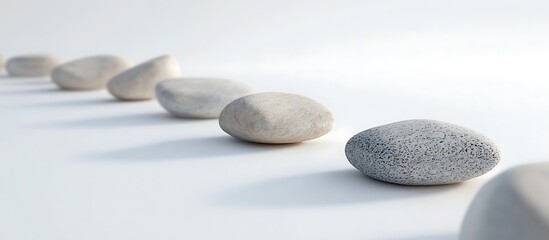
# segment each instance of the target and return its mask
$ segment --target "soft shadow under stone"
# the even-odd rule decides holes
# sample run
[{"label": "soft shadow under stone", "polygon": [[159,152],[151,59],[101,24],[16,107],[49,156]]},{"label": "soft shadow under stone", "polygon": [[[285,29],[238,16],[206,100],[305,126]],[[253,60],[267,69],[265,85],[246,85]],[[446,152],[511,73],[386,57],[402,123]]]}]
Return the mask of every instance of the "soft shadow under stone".
[{"label": "soft shadow under stone", "polygon": [[[92,106],[105,107],[110,105],[114,105],[124,103],[119,101],[118,101],[113,98],[99,98],[95,99],[89,99],[67,100],[51,102],[45,102],[35,103],[23,105],[18,106],[18,107],[33,108],[47,108],[68,107],[81,107]],[[82,91],[65,91],[70,93],[71,92],[79,93]],[[89,92],[94,92],[92,91],[86,91]]]},{"label": "soft shadow under stone", "polygon": [[458,238],[457,234],[436,234],[432,235],[428,235],[416,236],[406,237],[392,238],[386,239],[389,240],[457,240]]},{"label": "soft shadow under stone", "polygon": [[332,205],[355,204],[377,201],[392,200],[415,197],[447,191],[459,187],[460,184],[433,186],[406,186],[386,183],[375,180],[368,177],[356,170],[343,170],[322,172],[282,178],[246,185],[230,190],[215,197],[214,201],[223,205],[236,206],[245,208],[252,207],[277,208],[298,207],[312,207],[322,205]]},{"label": "soft shadow under stone", "polygon": [[213,137],[207,137],[184,139],[168,141],[117,150],[96,154],[88,157],[101,160],[123,160],[128,162],[141,161],[176,160],[183,160],[212,157],[224,157],[232,155],[247,154],[292,147],[300,144],[272,145],[258,144],[241,141],[228,136],[215,136]]},{"label": "soft shadow under stone", "polygon": [[[70,121],[62,122],[64,121],[45,124],[45,127],[58,127],[63,128],[67,127],[86,128],[116,128],[125,127],[148,126],[154,125],[177,124],[198,123],[200,122],[191,120],[172,117],[170,114],[162,112],[157,113],[137,113],[124,115],[103,117],[99,118],[94,118]],[[201,122],[208,121],[209,120],[205,120]]]},{"label": "soft shadow under stone", "polygon": [[19,88],[15,90],[12,90],[0,91],[0,95],[9,95],[14,96],[19,95],[23,96],[34,95],[38,95],[59,94],[65,92],[56,87],[50,86],[52,87],[42,88],[33,88],[27,89]]}]

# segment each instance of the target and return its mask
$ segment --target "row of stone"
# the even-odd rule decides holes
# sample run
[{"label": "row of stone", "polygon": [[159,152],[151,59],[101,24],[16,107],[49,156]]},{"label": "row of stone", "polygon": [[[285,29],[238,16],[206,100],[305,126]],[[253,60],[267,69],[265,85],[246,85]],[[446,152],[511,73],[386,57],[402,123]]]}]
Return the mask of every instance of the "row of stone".
[{"label": "row of stone", "polygon": [[13,76],[42,76],[51,75],[51,80],[62,89],[71,90],[94,90],[107,88],[114,97],[123,101],[145,100],[155,98],[168,112],[177,117],[190,118],[219,118],[219,126],[230,135],[240,139],[254,142],[275,144],[294,143],[317,138],[327,133],[332,129],[333,117],[331,113],[326,107],[314,100],[307,97],[288,93],[256,93],[252,87],[242,82],[216,78],[180,78],[180,68],[177,59],[171,55],[161,56],[132,67],[128,61],[118,56],[93,56],[71,61],[60,65],[56,57],[49,55],[30,55],[15,57],[7,61],[6,71]]},{"label": "row of stone", "polygon": [[[9,60],[6,67],[8,74],[15,76],[35,76],[51,74],[52,81],[62,89],[75,90],[92,90],[106,88],[115,97],[120,100],[145,100],[157,97],[160,104],[174,116],[188,118],[219,118],[219,125],[225,132],[239,139],[255,142],[276,144],[301,142],[319,137],[327,133],[332,129],[333,117],[330,111],[323,105],[307,97],[285,93],[255,93],[253,88],[242,82],[211,78],[177,78],[181,76],[179,64],[175,57],[168,55],[155,58],[133,67],[127,60],[116,56],[95,56],[74,60],[61,65],[55,57],[49,55],[18,56]],[[481,175],[492,169],[499,161],[499,150],[493,142],[483,135],[472,130],[442,122],[427,120],[409,120],[370,129],[358,134],[349,140],[346,147],[346,155],[352,165],[372,178],[393,183],[412,185],[430,185],[454,183],[467,180]]]},{"label": "row of stone", "polygon": [[[252,87],[241,82],[212,78],[180,78],[179,64],[173,56],[161,56],[133,67],[125,59],[115,56],[94,56],[76,60],[60,65],[55,57],[47,55],[34,56],[23,56],[10,59],[6,65],[7,73],[13,76],[44,76],[50,74],[53,82],[63,89],[72,90],[92,90],[106,88],[118,100],[143,100],[157,97],[160,104],[172,115],[185,118],[219,118],[219,125],[227,133],[236,138],[252,142],[276,144],[295,143],[320,137],[332,130],[333,116],[325,106],[307,97],[286,93],[256,93]],[[483,134],[467,128],[448,123],[431,120],[408,120],[371,128],[355,135],[347,143],[345,149],[346,157],[353,166],[365,174],[377,180],[404,185],[435,185],[456,183],[480,176],[494,168],[500,160],[500,153],[496,144]],[[531,166],[509,171],[495,178],[479,192],[469,210],[463,224],[461,239],[526,239],[524,233],[528,232],[529,236],[548,237],[549,211],[546,202],[549,192],[544,183],[548,183],[549,167],[546,163],[543,167]],[[504,222],[505,228],[500,229],[496,222]],[[3,62],[0,55],[0,71]],[[514,212],[518,205],[520,212]]]},{"label": "row of stone", "polygon": [[[255,93],[254,89],[245,83],[225,79],[207,78],[180,78],[180,67],[176,58],[169,55],[158,57],[132,67],[128,60],[115,56],[93,56],[75,60],[59,65],[57,58],[49,55],[18,56],[9,60],[6,67],[8,74],[15,76],[37,76],[50,74],[53,82],[63,89],[74,90],[92,90],[106,88],[116,98],[123,101],[151,99],[157,97],[159,103],[172,115],[185,118],[218,118],[221,129],[233,137],[251,142],[275,144],[295,143],[320,137],[330,131],[334,120],[331,112],[323,105],[307,97],[286,93]],[[360,133],[349,140],[345,152],[348,159],[353,166],[370,177],[387,182],[410,185],[434,185],[461,182],[481,175],[489,171],[498,163],[500,158],[497,146],[485,136],[472,130],[451,124],[432,120],[410,120],[372,128]]]}]

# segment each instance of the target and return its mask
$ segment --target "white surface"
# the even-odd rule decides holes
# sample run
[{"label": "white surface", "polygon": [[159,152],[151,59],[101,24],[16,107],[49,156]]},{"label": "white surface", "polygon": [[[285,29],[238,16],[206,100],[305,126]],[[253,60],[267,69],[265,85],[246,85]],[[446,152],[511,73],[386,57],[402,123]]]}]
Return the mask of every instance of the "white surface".
[{"label": "white surface", "polygon": [[46,79],[0,78],[0,239],[376,239],[455,239],[467,206],[477,190],[491,175],[462,184],[429,188],[411,188],[379,183],[360,176],[344,158],[344,144],[354,133],[382,124],[412,118],[428,118],[451,122],[478,130],[493,138],[502,148],[502,162],[493,173],[518,164],[544,160],[549,156],[548,62],[549,61],[547,1],[314,1],[162,1],[103,0],[82,2],[65,0],[45,1],[0,1],[0,29],[4,30],[0,51],[4,57],[37,52],[50,52],[68,60],[90,55],[110,53],[124,56],[136,63],[164,53],[172,53],[179,58],[184,76],[206,76],[231,78],[247,82],[261,91],[286,91],[310,96],[332,109],[337,122],[334,131],[321,139],[297,145],[283,146],[250,145],[234,141],[220,130],[215,120],[181,120],[172,118],[154,101],[130,103],[115,102],[106,92],[62,92]]}]

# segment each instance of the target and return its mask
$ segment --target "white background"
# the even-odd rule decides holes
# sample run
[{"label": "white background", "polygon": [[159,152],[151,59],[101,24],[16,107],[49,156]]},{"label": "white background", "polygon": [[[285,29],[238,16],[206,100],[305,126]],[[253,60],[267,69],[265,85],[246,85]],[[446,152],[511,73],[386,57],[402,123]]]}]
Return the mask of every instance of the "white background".
[{"label": "white background", "polygon": [[[471,199],[482,184],[496,173],[519,164],[545,160],[549,154],[549,70],[549,1],[404,0],[398,1],[251,1],[235,0],[169,1],[107,0],[85,1],[59,0],[0,0],[0,52],[5,58],[26,53],[53,53],[65,61],[94,54],[118,54],[136,63],[170,52],[179,59],[184,76],[207,76],[231,78],[252,84],[260,91],[280,91],[298,93],[317,99],[332,110],[336,119],[335,130],[322,138],[301,144],[281,146],[253,145],[235,141],[220,130],[216,120],[188,120],[171,118],[155,101],[137,102],[116,102],[105,91],[85,92],[66,92],[58,90],[48,79],[0,77],[0,239],[352,239],[445,240],[457,238],[461,220]],[[501,164],[486,176],[460,184],[437,187],[406,187],[376,182],[360,175],[347,161],[344,155],[345,142],[353,135],[370,127],[411,118],[426,118],[451,122],[481,131],[498,143],[502,152]]]}]

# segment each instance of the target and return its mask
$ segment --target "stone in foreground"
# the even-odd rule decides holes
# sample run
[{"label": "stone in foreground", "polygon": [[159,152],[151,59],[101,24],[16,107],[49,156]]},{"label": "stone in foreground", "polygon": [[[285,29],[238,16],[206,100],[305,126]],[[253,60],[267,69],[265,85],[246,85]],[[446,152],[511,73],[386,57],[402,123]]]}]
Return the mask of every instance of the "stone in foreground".
[{"label": "stone in foreground", "polygon": [[49,75],[53,68],[59,64],[59,60],[55,57],[51,55],[47,55],[26,55],[14,57],[9,59],[6,64],[6,69],[7,73],[11,76],[20,77],[40,77]]},{"label": "stone in foreground", "polygon": [[241,82],[214,78],[180,78],[160,82],[156,87],[156,95],[159,102],[168,112],[177,117],[190,118],[218,118],[223,108],[236,99],[253,93],[255,91],[249,86]]},{"label": "stone in foreground", "polygon": [[60,65],[53,69],[51,73],[52,81],[62,89],[71,90],[91,90],[104,89],[111,78],[120,73],[126,70],[130,67],[130,63],[124,59],[116,56],[104,55],[106,56],[93,56],[79,59]]},{"label": "stone in foreground", "polygon": [[143,63],[132,68],[117,75],[110,80],[107,85],[108,91],[115,97],[120,100],[144,100],[153,99],[155,96],[155,85],[161,81],[180,76],[180,68],[177,60],[174,56],[168,55],[158,57]]},{"label": "stone in foreground", "polygon": [[466,214],[461,229],[460,240],[545,240],[549,238],[549,162],[544,162],[516,167],[499,174],[482,187],[475,197]]},{"label": "stone in foreground", "polygon": [[332,113],[323,105],[307,97],[294,94],[269,92],[271,93],[260,93],[247,96],[237,99],[224,108],[220,115],[219,123],[221,128],[230,135],[236,138],[252,142],[275,144],[295,143],[317,138],[326,134],[332,129],[333,119]]},{"label": "stone in foreground", "polygon": [[408,120],[380,126],[358,133],[347,142],[345,152],[348,160],[356,168],[368,176],[381,181],[406,185],[435,185],[456,183],[468,180],[482,175],[494,168],[500,160],[499,148],[487,137],[475,131],[456,125],[434,120]]}]

